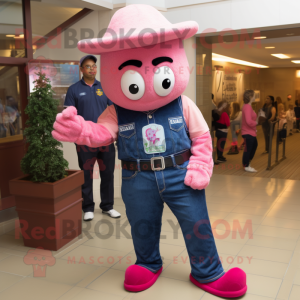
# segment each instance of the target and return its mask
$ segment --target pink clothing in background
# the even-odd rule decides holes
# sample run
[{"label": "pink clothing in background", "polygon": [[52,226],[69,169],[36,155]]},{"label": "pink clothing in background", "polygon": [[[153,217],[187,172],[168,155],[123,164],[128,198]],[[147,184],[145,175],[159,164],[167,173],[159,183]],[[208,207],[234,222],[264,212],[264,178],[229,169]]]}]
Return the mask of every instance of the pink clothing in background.
[{"label": "pink clothing in background", "polygon": [[242,109],[242,127],[241,131],[242,135],[250,135],[256,137],[257,133],[256,132],[256,128],[257,124],[256,122],[257,116],[255,112],[253,110],[250,104],[244,104],[243,108]]},{"label": "pink clothing in background", "polygon": [[224,125],[226,125],[228,128],[230,125],[230,120],[228,114],[225,112],[223,112],[220,117],[220,119],[216,122]]},{"label": "pink clothing in background", "polygon": [[[185,121],[189,130],[190,138],[191,140],[204,134],[209,131],[209,127],[204,119],[202,114],[198,108],[195,103],[186,96],[182,95],[183,113]],[[116,113],[114,105],[111,105],[102,113],[98,119],[97,123],[101,123],[101,125],[105,126],[112,136],[114,140],[117,140],[118,134],[118,122]]]}]

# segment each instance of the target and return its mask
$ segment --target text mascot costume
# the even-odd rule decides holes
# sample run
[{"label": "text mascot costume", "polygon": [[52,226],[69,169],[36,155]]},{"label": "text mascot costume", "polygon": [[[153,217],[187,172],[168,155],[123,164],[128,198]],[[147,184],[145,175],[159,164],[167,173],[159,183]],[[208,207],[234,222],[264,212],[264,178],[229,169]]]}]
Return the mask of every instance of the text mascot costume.
[{"label": "text mascot costume", "polygon": [[106,146],[117,140],[119,158],[122,162],[122,195],[130,225],[137,261],[126,269],[124,284],[126,290],[136,292],[144,290],[152,286],[161,273],[163,263],[160,255],[159,244],[163,209],[165,202],[179,221],[184,237],[191,265],[190,280],[200,288],[215,295],[227,298],[239,297],[246,293],[246,274],[240,268],[234,268],[225,273],[219,259],[207,211],[204,189],[208,186],[213,169],[211,136],[207,125],[201,113],[193,101],[182,94],[188,84],[189,76],[189,67],[182,40],[192,36],[198,31],[198,24],[192,21],[172,24],[153,7],[146,5],[129,5],[115,13],[103,38],[83,40],[78,43],[78,48],[83,52],[91,54],[101,54],[101,81],[104,92],[114,104],[108,107],[95,123],[88,121],[77,115],[76,107],[69,107],[57,116],[52,134],[57,140],[95,147]]}]

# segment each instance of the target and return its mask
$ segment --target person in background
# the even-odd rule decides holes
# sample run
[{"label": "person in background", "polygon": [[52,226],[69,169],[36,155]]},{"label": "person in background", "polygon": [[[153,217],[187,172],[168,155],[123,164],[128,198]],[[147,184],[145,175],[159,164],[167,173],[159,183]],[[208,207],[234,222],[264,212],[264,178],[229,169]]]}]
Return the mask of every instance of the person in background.
[{"label": "person in background", "polygon": [[253,173],[258,172],[254,168],[250,166],[250,164],[254,157],[258,144],[256,136],[257,134],[256,126],[258,125],[256,121],[257,117],[256,113],[252,109],[251,103],[255,101],[255,94],[254,90],[246,90],[243,96],[244,104],[242,110],[242,128],[241,130],[245,143],[244,151],[242,161],[245,171]]},{"label": "person in background", "polygon": [[[101,198],[100,209],[102,209],[102,213],[106,214],[113,218],[118,218],[122,215],[113,209],[114,201],[114,179],[115,157],[115,150],[114,143],[106,147],[92,148],[76,144],[79,166],[84,172],[85,183],[82,186],[82,194],[83,200],[82,205],[82,209],[84,213],[84,221],[91,221],[94,217],[94,208],[95,204],[93,198],[93,169],[96,160],[98,162],[101,180],[100,189],[100,194]],[[82,116],[86,121],[90,121],[97,123],[98,118],[108,106],[113,104],[106,96],[102,89],[101,83],[95,79],[97,71],[97,58],[92,55],[86,55],[80,59],[80,70],[83,75],[82,79],[69,87],[63,107],[72,106],[76,107],[78,115]]]},{"label": "person in background", "polygon": [[293,135],[293,129],[295,120],[296,122],[294,107],[291,103],[289,106],[289,108],[287,112],[286,111],[287,128],[287,135]]},{"label": "person in background", "polygon": [[274,106],[276,110],[277,114],[278,112],[278,106],[281,104],[283,104],[283,102],[281,98],[282,97],[277,96],[279,97],[276,97],[276,102],[275,100]]},{"label": "person in background", "polygon": [[271,123],[271,122],[275,121],[276,117],[276,109],[274,106],[274,97],[272,96],[267,96],[263,108],[264,113],[265,111],[266,120],[262,123],[262,127],[265,139],[265,151],[262,153],[265,154],[269,152],[270,133]]},{"label": "person in background", "polygon": [[[221,112],[219,107],[218,109],[216,102],[214,100],[214,94],[212,94],[212,131],[215,131],[216,129],[216,123],[220,118],[222,112]],[[225,129],[227,128],[226,125],[218,124],[218,128],[221,129]],[[215,149],[214,142],[214,137],[212,140],[213,145],[213,149]],[[214,160],[214,164],[217,165],[220,163]],[[213,157],[214,159],[214,154]]]},{"label": "person in background", "polygon": [[[281,131],[282,130],[285,123],[287,123],[285,108],[284,104],[283,103],[279,103],[281,104],[278,104],[278,120],[279,118],[278,129]],[[279,143],[282,143],[281,135],[279,135]]]},{"label": "person in background", "polygon": [[287,100],[285,104],[285,106],[286,112],[289,108],[289,105],[292,104],[293,106],[292,99],[292,95],[290,94],[287,95]]},{"label": "person in background", "polygon": [[220,113],[217,107],[217,105],[214,100],[214,94],[212,94],[212,130],[215,130],[215,124],[220,118]]},{"label": "person in background", "polygon": [[296,129],[299,134],[300,130],[300,101],[298,100],[296,100],[295,103],[296,107],[295,105],[294,109],[296,120]]},{"label": "person in background", "polygon": [[231,107],[227,101],[222,101],[218,103],[218,108],[221,112],[221,115],[219,120],[216,123],[216,127],[217,147],[217,162],[220,163],[226,162],[226,158],[223,155],[225,145],[227,137],[228,132],[228,128],[230,125],[230,120],[229,116],[231,113]]},{"label": "person in background", "polygon": [[242,114],[239,103],[235,102],[233,102],[232,105],[232,112],[230,116],[230,123],[232,138],[231,148],[227,154],[229,155],[238,154],[239,152],[238,145],[237,136],[239,133],[241,128]]},{"label": "person in background", "polygon": [[15,99],[15,98],[11,96],[7,96],[6,99],[6,105],[5,109],[8,114],[9,114],[10,124],[10,136],[20,134],[20,126],[19,122],[20,116],[19,110],[18,103]]},{"label": "person in background", "polygon": [[279,97],[276,97],[276,101],[278,107],[279,104],[283,104],[283,102],[281,98],[282,97],[277,96]]},{"label": "person in background", "polygon": [[5,110],[2,104],[1,103],[1,98],[0,101],[0,138],[2,138],[6,137],[6,132],[7,130],[5,126],[3,117],[4,115]]}]

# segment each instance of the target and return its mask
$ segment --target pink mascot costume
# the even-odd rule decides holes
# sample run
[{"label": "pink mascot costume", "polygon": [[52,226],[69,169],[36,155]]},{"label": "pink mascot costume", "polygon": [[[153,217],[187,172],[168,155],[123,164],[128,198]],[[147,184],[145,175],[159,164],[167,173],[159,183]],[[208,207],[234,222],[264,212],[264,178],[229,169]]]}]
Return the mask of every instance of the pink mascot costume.
[{"label": "pink mascot costume", "polygon": [[83,120],[74,107],[69,107],[57,116],[52,134],[57,140],[70,142],[91,147],[106,146],[117,140],[118,155],[122,165],[122,197],[126,207],[126,213],[131,226],[131,232],[137,259],[135,264],[127,268],[125,275],[124,286],[126,290],[134,292],[145,290],[153,285],[161,273],[163,264],[160,254],[159,245],[163,208],[166,203],[179,221],[191,263],[190,281],[208,293],[227,298],[239,297],[247,293],[246,274],[240,268],[234,268],[225,273],[220,262],[210,224],[205,199],[205,189],[209,184],[213,168],[211,139],[208,127],[201,113],[193,101],[182,94],[188,84],[189,76],[189,67],[182,40],[193,36],[198,30],[198,24],[192,21],[172,24],[153,7],[146,5],[130,5],[115,13],[103,38],[79,41],[78,47],[81,51],[91,54],[101,54],[101,81],[104,92],[114,104],[108,107],[95,123]]}]

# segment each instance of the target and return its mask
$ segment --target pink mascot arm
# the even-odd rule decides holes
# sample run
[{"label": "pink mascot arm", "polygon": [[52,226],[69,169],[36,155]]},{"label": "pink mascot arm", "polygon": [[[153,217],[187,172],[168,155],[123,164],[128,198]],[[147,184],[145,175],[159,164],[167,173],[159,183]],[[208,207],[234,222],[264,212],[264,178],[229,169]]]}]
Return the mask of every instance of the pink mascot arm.
[{"label": "pink mascot arm", "polygon": [[201,190],[207,187],[210,181],[210,176],[211,178],[213,170],[212,147],[212,142],[211,137],[209,132],[208,132],[192,140],[192,146],[191,150],[192,154],[189,163],[187,167],[187,171],[184,183],[192,188]]},{"label": "pink mascot arm", "polygon": [[55,131],[52,131],[52,135],[56,140],[68,142],[73,142],[80,145],[85,145],[94,148],[102,146],[106,146],[110,144],[114,141],[112,136],[105,126],[98,123],[94,123],[90,121],[85,121],[82,117],[77,115],[77,111],[76,108],[71,106],[66,109],[61,113],[57,115],[56,120],[53,126]]}]

